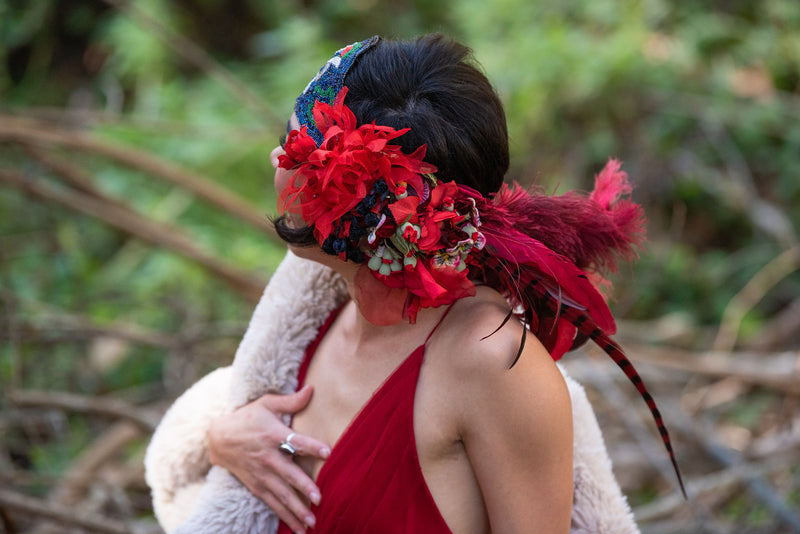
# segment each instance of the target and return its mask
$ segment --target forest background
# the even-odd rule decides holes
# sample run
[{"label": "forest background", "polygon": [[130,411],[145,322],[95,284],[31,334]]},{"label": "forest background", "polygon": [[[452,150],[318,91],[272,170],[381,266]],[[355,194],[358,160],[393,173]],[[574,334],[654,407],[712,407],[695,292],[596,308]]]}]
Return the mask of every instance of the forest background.
[{"label": "forest background", "polygon": [[403,38],[438,30],[470,45],[506,105],[513,157],[508,179],[560,193],[572,188],[591,189],[593,176],[611,156],[622,159],[648,216],[648,241],[637,264],[615,276],[612,308],[621,321],[619,338],[653,390],[672,432],[691,498],[683,502],[647,410],[614,365],[589,349],[565,357],[571,373],[585,384],[597,410],[620,480],[644,532],[800,532],[800,258],[796,231],[800,218],[800,6],[796,0],[669,1],[665,0],[194,0],[0,0],[0,532],[157,532],[142,471],[142,454],[155,422],[172,399],[209,370],[230,362],[260,291],[284,253],[266,221],[276,210],[268,155],[282,132],[296,95],[335,49],[373,34]]}]

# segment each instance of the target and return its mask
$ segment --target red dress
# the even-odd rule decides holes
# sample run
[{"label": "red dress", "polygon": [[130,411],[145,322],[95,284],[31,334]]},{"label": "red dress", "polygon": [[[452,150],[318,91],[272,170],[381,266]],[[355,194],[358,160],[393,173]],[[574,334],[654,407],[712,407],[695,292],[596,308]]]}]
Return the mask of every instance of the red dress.
[{"label": "red dress", "polygon": [[[322,505],[310,507],[316,518],[316,527],[307,532],[348,534],[399,533],[451,533],[438,509],[423,477],[418,459],[413,424],[414,397],[425,350],[425,343],[413,351],[374,393],[345,430],[321,468],[316,482],[321,491]],[[308,347],[298,375],[298,389],[303,385],[310,362],[321,340],[339,311],[333,313],[322,327],[315,341]],[[277,534],[291,534],[291,530],[281,521]]]}]

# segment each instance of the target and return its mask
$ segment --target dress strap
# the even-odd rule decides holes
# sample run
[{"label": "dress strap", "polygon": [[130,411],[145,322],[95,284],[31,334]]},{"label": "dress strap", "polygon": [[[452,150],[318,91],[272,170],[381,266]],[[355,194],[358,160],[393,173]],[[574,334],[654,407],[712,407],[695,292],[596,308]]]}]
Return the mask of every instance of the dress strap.
[{"label": "dress strap", "polygon": [[425,345],[427,343],[442,323],[451,310],[455,302],[454,302],[449,305],[447,309],[433,328],[428,335],[425,341]]}]

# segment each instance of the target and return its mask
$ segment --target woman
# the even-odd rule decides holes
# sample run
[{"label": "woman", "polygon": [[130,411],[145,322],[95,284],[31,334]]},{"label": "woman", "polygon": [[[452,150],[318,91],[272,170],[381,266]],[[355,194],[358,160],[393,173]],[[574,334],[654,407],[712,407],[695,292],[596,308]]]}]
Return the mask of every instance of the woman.
[{"label": "woman", "polygon": [[[614,254],[629,256],[642,231],[639,207],[617,198],[630,190],[615,161],[600,175],[597,189],[588,199],[573,193],[554,198],[500,187],[509,162],[503,107],[484,75],[472,65],[467,48],[439,36],[427,36],[412,42],[388,42],[375,37],[339,50],[300,96],[287,128],[288,139],[271,153],[283,213],[275,226],[297,256],[325,265],[345,281],[349,299],[329,316],[305,351],[298,379],[305,386],[293,397],[264,396],[211,425],[209,440],[210,461],[230,471],[284,520],[278,531],[361,532],[569,532],[573,498],[573,425],[568,388],[554,360],[589,337],[602,345],[638,381],[638,377],[606,334],[613,333],[613,320],[595,285],[601,278],[580,269],[613,267]],[[513,305],[535,336],[527,336],[522,322],[510,320]],[[284,426],[281,414],[293,414],[292,426]]]}]

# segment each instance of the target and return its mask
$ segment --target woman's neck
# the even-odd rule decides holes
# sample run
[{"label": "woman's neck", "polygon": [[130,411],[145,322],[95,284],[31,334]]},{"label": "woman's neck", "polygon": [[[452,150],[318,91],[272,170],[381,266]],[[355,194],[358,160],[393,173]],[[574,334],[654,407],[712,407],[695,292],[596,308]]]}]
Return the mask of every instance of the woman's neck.
[{"label": "woman's neck", "polygon": [[360,311],[357,300],[353,299],[353,293],[351,293],[351,301],[342,312],[342,321],[343,333],[357,345],[369,345],[377,340],[385,343],[389,340],[398,338],[419,337],[420,343],[424,342],[425,338],[434,327],[445,311],[447,307],[421,309],[418,313],[415,324],[411,324],[405,319],[401,319],[398,323],[391,325],[375,325]]},{"label": "woman's neck", "polygon": [[333,256],[328,255],[317,247],[291,247],[296,255],[321,263],[329,267],[342,276],[346,283],[351,302],[345,307],[340,316],[340,323],[343,329],[343,334],[356,346],[362,346],[369,345],[379,339],[383,342],[398,337],[407,337],[411,335],[417,335],[423,342],[428,334],[434,327],[446,310],[446,307],[432,308],[425,308],[418,311],[415,324],[411,324],[404,318],[398,316],[398,322],[388,325],[377,325],[370,321],[359,307],[358,293],[355,282],[358,271],[363,265],[343,261]]}]

